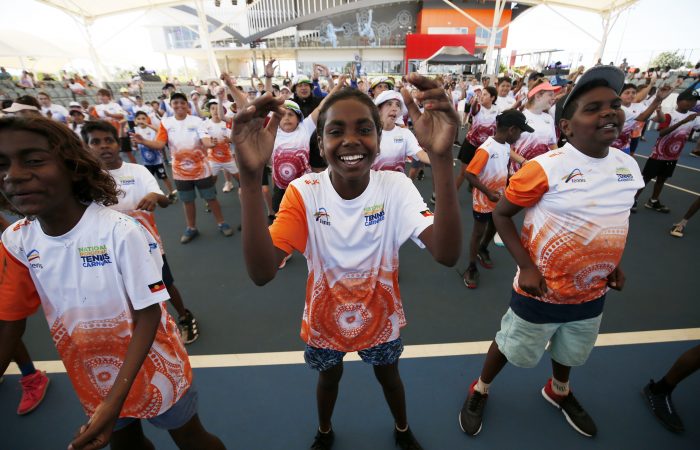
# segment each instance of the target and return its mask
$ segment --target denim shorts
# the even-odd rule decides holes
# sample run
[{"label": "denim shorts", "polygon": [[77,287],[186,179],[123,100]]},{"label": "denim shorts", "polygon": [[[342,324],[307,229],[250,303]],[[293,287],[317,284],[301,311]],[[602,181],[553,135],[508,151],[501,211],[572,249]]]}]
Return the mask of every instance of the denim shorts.
[{"label": "denim shorts", "polygon": [[[360,358],[366,363],[376,366],[390,365],[396,362],[402,354],[404,346],[400,337],[398,339],[391,341],[358,351]],[[320,372],[328,370],[341,363],[346,353],[336,350],[318,348],[306,345],[304,356],[305,361],[310,368]]]},{"label": "denim shorts", "polygon": [[[172,430],[182,427],[194,417],[198,411],[198,393],[193,383],[187,391],[170,409],[159,415],[146,420],[159,429]],[[113,428],[113,433],[126,427],[135,421],[140,419],[128,417],[118,418]]]},{"label": "denim shorts", "polygon": [[211,177],[195,180],[175,180],[175,187],[178,191],[178,196],[182,202],[194,202],[196,198],[196,192],[198,192],[200,197],[205,200],[212,200],[216,199],[216,178],[212,176]]},{"label": "denim shorts", "polygon": [[523,319],[509,308],[501,322],[501,328],[496,335],[495,340],[499,349],[506,357],[510,363],[518,367],[531,368],[536,366],[544,353],[545,349],[549,350],[552,359],[561,364],[570,367],[581,366],[586,362],[595,344],[602,319],[602,313],[595,317],[587,319],[562,323],[533,323]]}]

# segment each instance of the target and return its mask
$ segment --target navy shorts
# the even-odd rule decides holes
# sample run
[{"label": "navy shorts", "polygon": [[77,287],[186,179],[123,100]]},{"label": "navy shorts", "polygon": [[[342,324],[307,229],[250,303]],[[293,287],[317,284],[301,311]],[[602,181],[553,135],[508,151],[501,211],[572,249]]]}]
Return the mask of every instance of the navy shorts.
[{"label": "navy shorts", "polygon": [[[404,347],[401,338],[391,341],[358,351],[360,358],[366,363],[376,366],[381,366],[393,364],[398,360],[402,353]],[[320,372],[328,370],[341,363],[346,353],[336,350],[318,348],[306,345],[304,356],[305,361],[309,367]]]},{"label": "navy shorts", "polygon": [[[193,383],[185,394],[169,409],[160,415],[147,419],[145,419],[157,428],[168,430],[175,430],[187,424],[198,412],[198,393]],[[113,433],[124,428],[139,419],[130,417],[124,417],[117,420],[113,428]]]},{"label": "navy shorts", "polygon": [[486,213],[482,213],[474,211],[473,212],[473,216],[475,220],[481,223],[485,223],[492,222],[492,213],[490,212]]},{"label": "navy shorts", "polygon": [[152,175],[156,176],[159,179],[167,179],[168,177],[167,173],[165,169],[164,164],[160,163],[162,164],[148,165],[144,165],[149,171]]}]

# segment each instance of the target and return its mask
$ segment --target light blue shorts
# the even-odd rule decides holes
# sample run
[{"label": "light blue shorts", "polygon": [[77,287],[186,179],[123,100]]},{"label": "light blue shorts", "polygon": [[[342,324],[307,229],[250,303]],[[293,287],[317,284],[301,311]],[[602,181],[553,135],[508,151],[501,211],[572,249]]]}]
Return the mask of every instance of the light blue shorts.
[{"label": "light blue shorts", "polygon": [[[159,429],[172,430],[182,427],[196,415],[198,410],[198,393],[193,383],[188,390],[170,409],[159,415],[146,420]],[[124,417],[117,420],[113,428],[113,432],[117,431],[126,427],[135,421],[140,419],[128,417]]]},{"label": "light blue shorts", "polygon": [[603,314],[584,320],[561,323],[553,323],[537,324],[522,319],[509,308],[501,322],[501,328],[496,335],[495,340],[499,349],[506,357],[510,363],[518,367],[531,368],[537,365],[545,350],[549,350],[552,359],[563,365],[571,367],[583,365],[589,357],[597,338]]}]

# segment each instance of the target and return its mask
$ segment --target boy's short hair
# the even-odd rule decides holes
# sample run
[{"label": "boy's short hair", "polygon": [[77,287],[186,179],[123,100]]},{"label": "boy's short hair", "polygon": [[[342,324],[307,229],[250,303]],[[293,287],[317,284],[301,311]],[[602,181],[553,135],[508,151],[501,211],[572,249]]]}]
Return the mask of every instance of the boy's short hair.
[{"label": "boy's short hair", "polygon": [[188,99],[186,95],[180,92],[176,92],[172,94],[170,98],[170,103],[177,99],[180,99],[186,102],[188,102]]},{"label": "boy's short hair", "polygon": [[503,76],[505,77],[498,78],[497,83],[497,85],[499,85],[504,82],[509,82],[507,83],[512,84],[512,82],[511,78],[507,77]]},{"label": "boy's short hair", "polygon": [[175,89],[175,85],[171,83],[167,83],[163,86],[162,90],[168,89],[170,89],[168,88]]},{"label": "boy's short hair", "polygon": [[135,118],[141,116],[146,116],[144,117],[148,118],[148,114],[144,111],[137,111],[134,116]]},{"label": "boy's short hair", "polygon": [[625,83],[622,87],[621,92],[623,92],[629,89],[633,89],[636,91],[638,90],[637,86],[635,84],[629,83]]},{"label": "boy's short hair", "polygon": [[51,99],[51,96],[44,91],[41,91],[37,93],[37,98],[39,95],[43,95],[50,99]]},{"label": "boy's short hair", "polygon": [[110,98],[112,98],[112,92],[107,89],[102,88],[97,91],[97,95],[100,96],[107,96]]},{"label": "boy's short hair", "polygon": [[84,142],[89,144],[89,133],[96,131],[101,131],[109,133],[114,137],[115,141],[119,142],[118,132],[114,126],[108,122],[100,120],[95,121],[89,121],[84,124],[81,130],[81,135]]}]

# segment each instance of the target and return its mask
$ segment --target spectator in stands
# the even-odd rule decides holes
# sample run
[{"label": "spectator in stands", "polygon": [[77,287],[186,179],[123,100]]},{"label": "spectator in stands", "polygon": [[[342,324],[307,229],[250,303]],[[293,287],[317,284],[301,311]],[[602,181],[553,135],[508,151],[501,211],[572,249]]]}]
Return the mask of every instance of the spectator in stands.
[{"label": "spectator in stands", "polygon": [[40,115],[41,106],[35,97],[27,95],[19,97],[13,102],[9,108],[3,109],[3,112],[22,116],[27,115]]},{"label": "spectator in stands", "polygon": [[174,84],[170,83],[166,83],[162,88],[163,98],[158,108],[159,115],[162,117],[170,117],[174,115],[174,111],[170,105],[170,96],[174,93],[176,89]]},{"label": "spectator in stands", "polygon": [[19,81],[18,86],[24,89],[28,88],[32,88],[32,90],[35,86],[33,79],[34,78],[30,76],[30,73],[26,71],[22,71],[22,75]]},{"label": "spectator in stands", "polygon": [[69,106],[69,114],[70,122],[68,125],[71,130],[82,140],[81,131],[87,117],[82,107],[79,103],[75,102],[71,102]]},{"label": "spectator in stands", "polygon": [[42,91],[38,93],[37,97],[38,101],[41,106],[41,113],[46,117],[63,123],[67,122],[68,115],[68,110],[64,107],[57,104],[53,104],[51,98],[47,93]]},{"label": "spectator in stands", "polygon": [[65,85],[66,88],[70,89],[73,93],[73,94],[80,95],[85,95],[85,87],[82,85],[76,82],[74,78],[70,78]]},{"label": "spectator in stands", "polygon": [[4,67],[0,67],[0,80],[11,80],[12,78],[11,74],[9,72],[8,73]]}]

